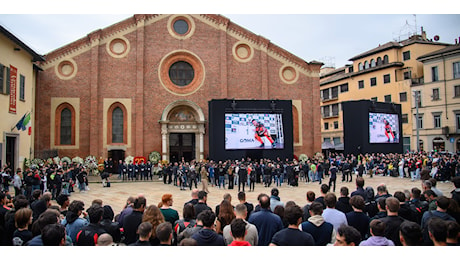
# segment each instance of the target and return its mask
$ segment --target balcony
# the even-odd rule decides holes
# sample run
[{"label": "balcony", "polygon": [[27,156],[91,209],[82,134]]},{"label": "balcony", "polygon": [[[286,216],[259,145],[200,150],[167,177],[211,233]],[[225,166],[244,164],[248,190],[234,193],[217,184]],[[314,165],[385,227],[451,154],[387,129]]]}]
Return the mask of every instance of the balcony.
[{"label": "balcony", "polygon": [[420,78],[412,78],[411,81],[411,86],[416,86],[423,85],[424,83],[424,78],[422,77]]}]

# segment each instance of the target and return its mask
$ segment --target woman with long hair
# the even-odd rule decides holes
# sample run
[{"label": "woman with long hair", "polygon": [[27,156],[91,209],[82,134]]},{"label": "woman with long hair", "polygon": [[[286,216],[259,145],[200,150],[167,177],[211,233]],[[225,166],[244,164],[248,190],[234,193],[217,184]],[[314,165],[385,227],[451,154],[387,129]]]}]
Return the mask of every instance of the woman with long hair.
[{"label": "woman with long hair", "polygon": [[220,205],[219,214],[217,218],[216,225],[216,232],[219,234],[223,234],[223,230],[225,226],[230,224],[235,217],[234,211],[233,207],[229,201],[225,200],[223,200]]},{"label": "woman with long hair", "polygon": [[152,234],[149,240],[152,246],[153,245],[159,245],[160,241],[156,236],[155,230],[158,225],[165,222],[164,216],[163,215],[158,207],[154,205],[150,205],[143,213],[142,222],[148,222],[152,224]]}]

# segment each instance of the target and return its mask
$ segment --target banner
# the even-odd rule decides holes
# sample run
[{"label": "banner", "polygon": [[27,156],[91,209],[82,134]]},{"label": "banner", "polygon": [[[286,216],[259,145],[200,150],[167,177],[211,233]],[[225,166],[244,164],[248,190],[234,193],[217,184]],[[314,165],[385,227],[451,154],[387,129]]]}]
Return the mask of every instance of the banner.
[{"label": "banner", "polygon": [[11,65],[10,66],[10,96],[9,109],[9,113],[13,113],[16,114],[16,99],[17,79],[17,68],[16,68]]}]

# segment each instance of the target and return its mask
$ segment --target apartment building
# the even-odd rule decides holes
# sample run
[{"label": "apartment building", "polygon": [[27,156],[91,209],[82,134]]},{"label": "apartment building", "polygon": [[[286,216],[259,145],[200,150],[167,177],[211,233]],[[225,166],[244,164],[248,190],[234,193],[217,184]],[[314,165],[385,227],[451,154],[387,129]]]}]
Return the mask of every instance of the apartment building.
[{"label": "apartment building", "polygon": [[362,99],[401,104],[404,151],[416,149],[416,143],[413,137],[413,123],[411,99],[412,95],[412,88],[423,83],[424,68],[422,62],[416,59],[421,56],[444,48],[450,44],[436,42],[427,38],[423,30],[421,35],[414,35],[402,41],[397,42],[391,41],[357,55],[348,60],[353,62],[335,70],[325,69],[320,76],[322,150],[328,149],[343,150],[343,125],[341,103],[345,101]]},{"label": "apartment building", "polygon": [[417,60],[423,64],[424,84],[412,86],[411,92],[416,93],[419,98],[416,100],[414,95],[412,99],[411,117],[419,120],[413,120],[412,127],[413,131],[411,136],[419,136],[419,145],[421,150],[431,151],[433,150],[455,152],[460,151],[460,45],[456,44],[418,57]]},{"label": "apartment building", "polygon": [[33,143],[35,95],[36,78],[39,69],[35,64],[36,61],[44,61],[43,57],[38,54],[16,36],[4,27],[0,25],[0,120],[0,132],[2,138],[0,142],[0,161],[1,165],[9,165],[11,169],[22,168],[24,159],[33,157]]}]

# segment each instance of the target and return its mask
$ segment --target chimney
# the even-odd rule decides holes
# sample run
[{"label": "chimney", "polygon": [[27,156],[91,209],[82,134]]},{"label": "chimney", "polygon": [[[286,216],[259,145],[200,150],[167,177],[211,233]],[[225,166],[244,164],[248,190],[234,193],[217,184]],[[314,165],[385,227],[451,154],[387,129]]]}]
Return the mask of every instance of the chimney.
[{"label": "chimney", "polygon": [[426,33],[423,29],[423,25],[421,28],[421,32],[422,40],[427,40]]}]

